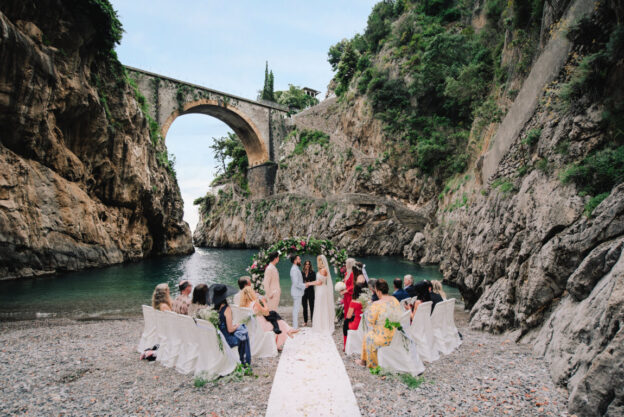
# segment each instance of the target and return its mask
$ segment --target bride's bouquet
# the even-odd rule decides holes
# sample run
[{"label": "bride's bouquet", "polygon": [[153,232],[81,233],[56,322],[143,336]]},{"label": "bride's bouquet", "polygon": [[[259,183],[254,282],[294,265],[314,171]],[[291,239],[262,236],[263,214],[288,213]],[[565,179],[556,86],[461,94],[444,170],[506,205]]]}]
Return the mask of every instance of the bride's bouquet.
[{"label": "bride's bouquet", "polygon": [[336,292],[340,292],[346,290],[346,286],[344,282],[343,281],[339,281],[335,283],[335,288],[334,288]]}]

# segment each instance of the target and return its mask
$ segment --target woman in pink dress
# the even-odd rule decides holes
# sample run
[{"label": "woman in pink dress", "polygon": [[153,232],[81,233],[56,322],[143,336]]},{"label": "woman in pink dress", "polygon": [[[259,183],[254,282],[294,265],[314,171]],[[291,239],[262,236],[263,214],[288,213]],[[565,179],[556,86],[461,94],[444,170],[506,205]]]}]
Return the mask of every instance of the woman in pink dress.
[{"label": "woman in pink dress", "polygon": [[[246,286],[241,292],[240,307],[249,308],[255,313],[258,321],[265,332],[274,331],[274,326],[263,316],[267,316],[271,313],[262,300],[258,298],[256,294],[250,286]],[[292,337],[300,330],[291,328],[284,320],[281,319],[277,321],[281,333],[276,334],[276,343],[278,350],[281,350],[288,337]]]}]

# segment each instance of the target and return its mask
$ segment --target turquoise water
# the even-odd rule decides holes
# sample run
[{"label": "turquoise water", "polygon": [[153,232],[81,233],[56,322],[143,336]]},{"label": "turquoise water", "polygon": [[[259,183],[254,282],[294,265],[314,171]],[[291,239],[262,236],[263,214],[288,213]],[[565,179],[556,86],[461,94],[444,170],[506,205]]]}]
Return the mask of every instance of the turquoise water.
[{"label": "turquoise water", "polygon": [[[183,279],[188,279],[195,285],[201,283],[225,283],[235,286],[239,276],[247,274],[246,269],[256,251],[243,249],[211,249],[197,248],[194,254],[183,257],[170,257],[146,260],[141,262],[47,277],[6,281],[0,281],[0,320],[12,320],[57,317],[85,318],[126,316],[140,313],[140,304],[150,304],[151,294],[156,284],[163,282],[169,283],[173,294],[177,291],[176,283]],[[357,259],[365,263],[369,277],[387,279],[390,285],[393,279],[411,273],[416,281],[424,279],[443,279],[436,266],[422,266],[398,257],[362,257]],[[289,270],[292,264],[283,258],[278,265],[282,290],[281,305],[291,305]],[[444,287],[450,297],[460,298],[456,289]],[[303,260],[310,259],[315,267],[316,263],[312,257],[304,257]],[[336,276],[332,274],[335,283]]]}]

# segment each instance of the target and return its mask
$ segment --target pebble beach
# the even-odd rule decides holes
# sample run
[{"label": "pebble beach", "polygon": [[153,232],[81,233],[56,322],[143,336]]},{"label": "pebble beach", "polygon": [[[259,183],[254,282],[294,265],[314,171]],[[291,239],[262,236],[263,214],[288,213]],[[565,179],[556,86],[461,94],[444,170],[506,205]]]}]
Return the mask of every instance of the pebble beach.
[{"label": "pebble beach", "polygon": [[[213,381],[197,381],[193,375],[183,375],[156,362],[140,361],[136,348],[143,326],[142,317],[126,317],[117,319],[84,321],[65,319],[7,322],[0,322],[0,415],[24,416],[264,416],[279,357],[253,360],[252,364],[254,376],[230,376]],[[504,335],[494,335],[470,329],[467,324],[467,313],[456,310],[456,324],[463,336],[463,344],[451,354],[433,363],[425,363],[426,370],[411,388],[401,379],[392,375],[373,375],[365,368],[355,363],[356,356],[345,356],[342,352],[342,333],[338,325],[334,336],[363,416],[567,416],[566,405],[567,392],[553,384],[544,361],[532,353],[530,346],[517,344]],[[290,309],[279,309],[283,317],[290,318]]]}]

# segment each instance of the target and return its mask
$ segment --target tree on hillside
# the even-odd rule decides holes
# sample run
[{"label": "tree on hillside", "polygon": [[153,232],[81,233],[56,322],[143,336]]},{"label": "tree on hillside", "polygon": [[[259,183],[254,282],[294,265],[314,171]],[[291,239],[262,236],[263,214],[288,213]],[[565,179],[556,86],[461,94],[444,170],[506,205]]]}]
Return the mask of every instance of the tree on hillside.
[{"label": "tree on hillside", "polygon": [[264,84],[259,98],[263,100],[271,101],[275,101],[274,88],[274,76],[272,70],[270,72],[268,66],[268,61],[266,62],[265,71]]},{"label": "tree on hillside", "polygon": [[229,181],[236,181],[245,191],[247,188],[246,172],[248,167],[248,160],[246,152],[242,143],[236,134],[229,132],[226,136],[218,138],[213,138],[213,144],[209,146],[215,153],[215,158],[220,165],[218,168],[217,174],[211,185],[218,185],[223,184]]},{"label": "tree on hillside", "polygon": [[318,104],[319,100],[306,94],[300,87],[290,84],[288,90],[275,92],[275,96],[277,103],[288,107],[292,110],[299,111],[311,106]]}]

